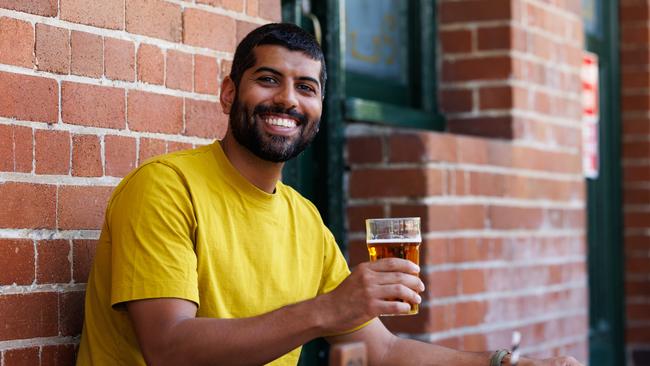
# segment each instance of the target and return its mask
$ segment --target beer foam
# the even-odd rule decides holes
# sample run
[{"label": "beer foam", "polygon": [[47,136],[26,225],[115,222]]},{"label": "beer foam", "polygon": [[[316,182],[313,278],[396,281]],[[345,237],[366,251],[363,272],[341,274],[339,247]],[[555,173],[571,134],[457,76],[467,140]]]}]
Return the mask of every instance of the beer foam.
[{"label": "beer foam", "polygon": [[367,240],[367,244],[392,243],[397,243],[395,244],[404,243],[421,243],[421,238],[392,238],[390,239],[373,239]]}]

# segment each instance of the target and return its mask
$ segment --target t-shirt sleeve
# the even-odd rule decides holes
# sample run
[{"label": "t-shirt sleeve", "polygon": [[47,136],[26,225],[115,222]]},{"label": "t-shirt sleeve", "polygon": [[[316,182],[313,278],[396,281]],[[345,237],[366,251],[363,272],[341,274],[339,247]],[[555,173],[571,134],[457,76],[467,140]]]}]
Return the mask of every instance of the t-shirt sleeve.
[{"label": "t-shirt sleeve", "polygon": [[323,272],[319,289],[319,295],[333,291],[350,273],[350,271],[346,261],[339,248],[331,232],[324,226],[324,259]]},{"label": "t-shirt sleeve", "polygon": [[196,224],[191,197],[183,178],[176,170],[162,163],[149,163],[130,176],[114,195],[107,212],[107,223],[110,231],[112,247],[112,259],[111,305],[115,306],[128,301],[150,298],[180,298],[199,303],[197,272],[197,260],[194,249],[194,236]]}]

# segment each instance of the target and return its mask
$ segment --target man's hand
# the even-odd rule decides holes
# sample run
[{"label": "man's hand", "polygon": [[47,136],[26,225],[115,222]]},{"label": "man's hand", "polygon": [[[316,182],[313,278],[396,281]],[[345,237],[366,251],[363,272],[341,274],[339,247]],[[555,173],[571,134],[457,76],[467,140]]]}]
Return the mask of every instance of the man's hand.
[{"label": "man's hand", "polygon": [[343,332],[360,325],[375,317],[384,314],[396,314],[405,313],[410,310],[410,304],[419,304],[421,299],[418,293],[424,291],[424,285],[418,277],[419,267],[408,260],[396,258],[389,258],[371,262],[366,262],[358,265],[347,279],[342,282],[335,290],[316,299],[320,303],[319,311],[323,318],[324,334],[333,334]]},{"label": "man's hand", "polygon": [[[518,366],[582,366],[582,364],[572,357],[555,357],[541,360],[523,359],[518,363]],[[510,365],[507,362],[506,365]]]}]

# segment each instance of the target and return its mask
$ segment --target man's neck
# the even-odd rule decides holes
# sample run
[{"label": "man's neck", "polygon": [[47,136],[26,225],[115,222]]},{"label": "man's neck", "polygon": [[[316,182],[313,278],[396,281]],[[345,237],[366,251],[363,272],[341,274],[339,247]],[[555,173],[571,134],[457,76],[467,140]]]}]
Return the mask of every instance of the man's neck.
[{"label": "man's neck", "polygon": [[258,188],[268,193],[274,193],[277,182],[281,177],[282,168],[285,163],[276,163],[263,160],[258,157],[237,142],[229,130],[222,141],[220,141],[222,148],[226,156],[233,166],[238,170],[241,175]]}]

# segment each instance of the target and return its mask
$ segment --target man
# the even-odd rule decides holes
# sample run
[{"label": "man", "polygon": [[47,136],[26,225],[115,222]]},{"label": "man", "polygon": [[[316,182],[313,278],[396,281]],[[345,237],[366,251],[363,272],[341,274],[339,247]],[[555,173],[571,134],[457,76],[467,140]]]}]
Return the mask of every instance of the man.
[{"label": "man", "polygon": [[[272,23],[252,31],[237,47],[230,76],[223,80],[220,99],[224,112],[229,114],[229,129],[223,140],[210,146],[154,158],[127,176],[115,191],[109,203],[87,290],[85,319],[77,365],[231,365],[296,365],[302,343],[321,336],[332,342],[364,341],[368,348],[370,364],[397,365],[489,365],[490,353],[461,352],[393,336],[376,316],[408,312],[411,303],[419,303],[424,286],[417,276],[419,268],[409,261],[393,258],[359,265],[351,274],[331,235],[313,205],[279,181],[283,163],[299,154],[311,142],[319,128],[326,74],[322,52],[312,37],[294,25]],[[557,358],[544,361],[522,361],[519,365],[579,365],[573,359]]]}]

